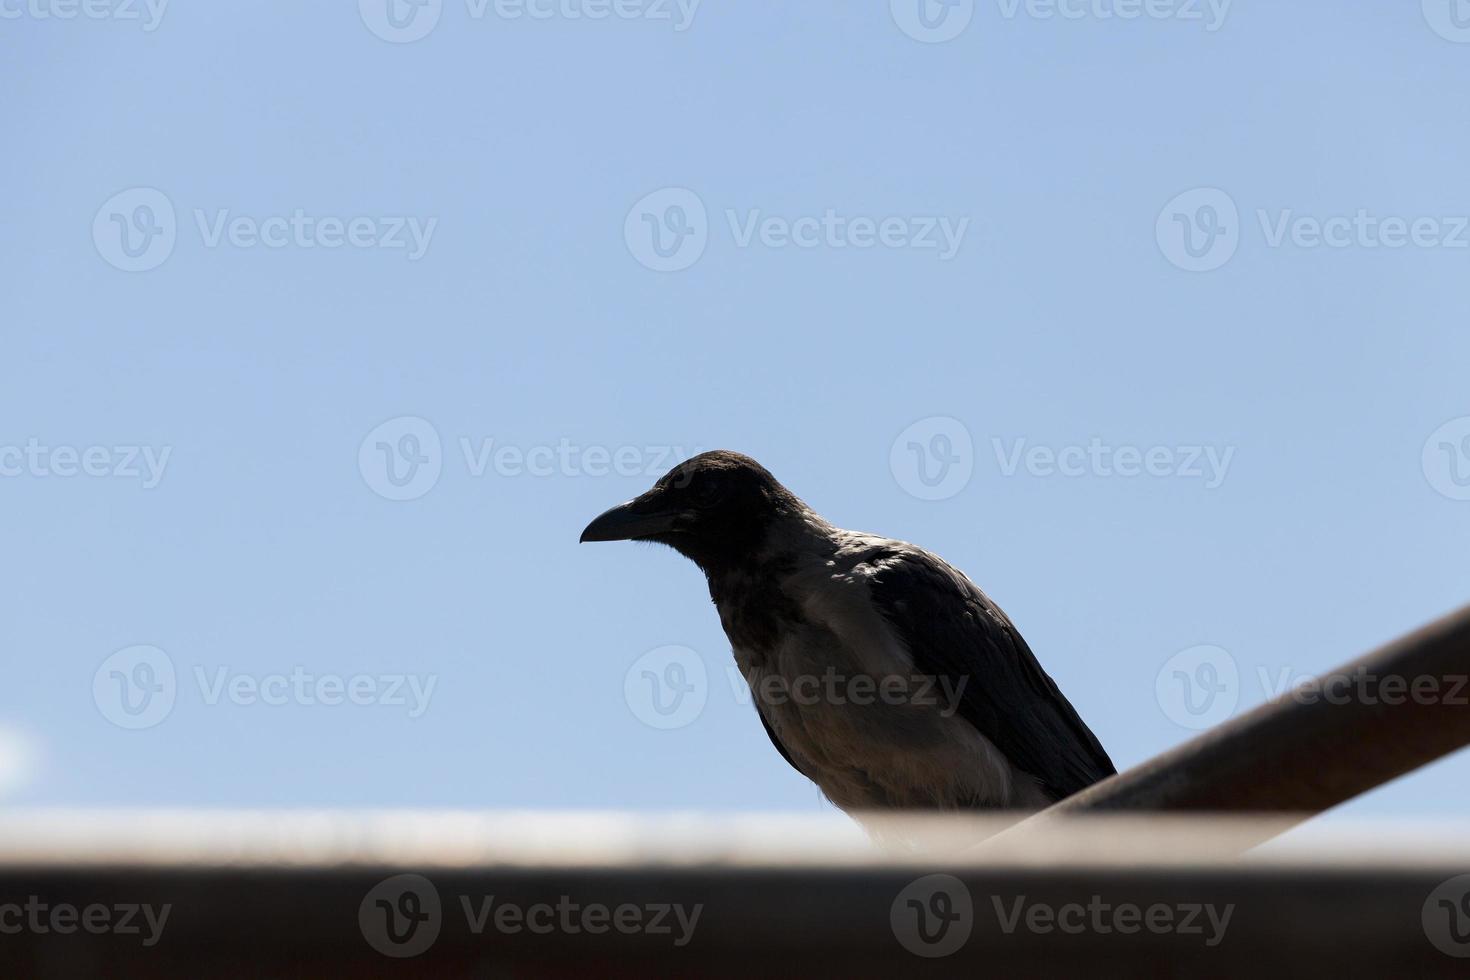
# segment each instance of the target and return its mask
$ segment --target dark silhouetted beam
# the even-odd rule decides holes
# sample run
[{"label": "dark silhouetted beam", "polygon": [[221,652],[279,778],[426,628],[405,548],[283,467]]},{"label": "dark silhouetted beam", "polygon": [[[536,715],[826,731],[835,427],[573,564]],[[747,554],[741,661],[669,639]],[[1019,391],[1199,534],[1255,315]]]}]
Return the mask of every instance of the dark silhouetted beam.
[{"label": "dark silhouetted beam", "polygon": [[1250,812],[1310,815],[1321,812],[1470,745],[1470,607],[1466,607],[1211,730],[1165,754],[1086,789],[1043,812],[1044,817],[1118,811]]}]

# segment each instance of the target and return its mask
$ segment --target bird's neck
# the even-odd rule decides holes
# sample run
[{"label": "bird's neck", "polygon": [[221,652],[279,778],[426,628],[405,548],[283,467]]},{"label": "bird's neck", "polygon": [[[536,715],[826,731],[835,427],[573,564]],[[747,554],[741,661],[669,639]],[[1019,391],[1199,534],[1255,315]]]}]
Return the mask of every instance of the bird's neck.
[{"label": "bird's neck", "polygon": [[720,562],[702,566],[708,580],[709,592],[742,668],[763,662],[769,650],[776,648],[782,635],[803,622],[805,615],[787,582],[800,572],[828,563],[840,547],[840,531],[804,506],[772,522],[758,545],[738,554],[726,554]]},{"label": "bird's neck", "polygon": [[744,549],[730,549],[699,563],[709,581],[711,595],[717,601],[733,592],[746,590],[754,580],[775,585],[797,568],[828,559],[838,551],[842,532],[804,505],[775,516],[758,540]]}]

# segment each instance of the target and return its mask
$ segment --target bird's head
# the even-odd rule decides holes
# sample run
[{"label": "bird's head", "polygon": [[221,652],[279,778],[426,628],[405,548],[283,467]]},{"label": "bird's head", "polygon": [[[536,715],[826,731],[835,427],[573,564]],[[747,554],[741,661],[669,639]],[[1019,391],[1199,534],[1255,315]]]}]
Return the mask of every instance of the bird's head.
[{"label": "bird's head", "polygon": [[771,528],[780,521],[806,512],[804,505],[755,460],[735,452],[722,450],[703,453],[675,466],[643,494],[600,515],[583,530],[581,542],[625,540],[650,541],[668,545],[698,563],[708,573],[748,562],[761,548]]}]

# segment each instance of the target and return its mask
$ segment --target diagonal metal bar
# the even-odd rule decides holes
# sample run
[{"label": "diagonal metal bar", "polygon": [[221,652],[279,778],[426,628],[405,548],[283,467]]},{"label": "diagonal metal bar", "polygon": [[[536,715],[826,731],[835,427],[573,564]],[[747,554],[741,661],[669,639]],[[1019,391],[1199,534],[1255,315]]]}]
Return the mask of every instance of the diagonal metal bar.
[{"label": "diagonal metal bar", "polygon": [[1447,755],[1470,744],[1470,607],[1466,607],[1287,693],[1152,760],[1099,783],[1051,807],[1032,819],[1120,811],[1244,812],[1296,814],[1303,820]]}]

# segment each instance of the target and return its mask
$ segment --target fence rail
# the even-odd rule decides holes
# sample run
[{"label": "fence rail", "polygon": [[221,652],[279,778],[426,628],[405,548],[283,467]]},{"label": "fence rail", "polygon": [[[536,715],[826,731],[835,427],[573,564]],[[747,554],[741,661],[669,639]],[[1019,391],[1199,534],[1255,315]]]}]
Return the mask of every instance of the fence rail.
[{"label": "fence rail", "polygon": [[[817,861],[786,861],[778,841],[734,848],[715,836],[651,843],[635,855],[616,842],[600,860],[589,849],[576,864],[525,863],[526,842],[500,837],[495,819],[438,845],[432,834],[465,816],[404,815],[394,830],[366,828],[358,814],[281,815],[269,840],[224,817],[203,816],[173,821],[183,845],[173,859],[156,849],[146,861],[94,863],[86,855],[110,853],[128,840],[97,839],[20,860],[11,841],[0,878],[0,977],[517,977],[1038,975],[1131,976],[1347,975],[1463,977],[1470,945],[1470,836],[1449,834],[1402,851],[1379,830],[1329,851],[1293,850],[1288,838],[1245,860],[1227,857],[1246,828],[1201,817],[1178,821],[1100,817],[1057,823],[991,859],[878,855],[859,843],[830,849]],[[130,931],[90,932],[77,926],[93,907],[106,910],[112,927],[131,908]],[[206,861],[194,843],[224,838],[232,834],[239,853],[220,848]],[[63,933],[53,912],[73,908]],[[336,841],[319,850],[303,840]]]},{"label": "fence rail", "polygon": [[1309,692],[1295,691],[1005,830],[988,820],[916,821],[909,830],[928,850],[878,853],[847,823],[455,813],[236,814],[11,812],[0,815],[0,977],[365,976],[498,977],[833,975],[1012,975],[1161,976],[1308,975],[1464,976],[1470,959],[1470,834],[1430,841],[1379,835],[1308,855],[1284,846],[1293,838],[1250,850],[1300,821],[1470,744],[1470,613],[1466,608],[1330,673]]},{"label": "fence rail", "polygon": [[1470,745],[1470,607],[1466,607],[1318,678],[1309,688],[1293,690],[1156,758],[1095,785],[1045,811],[1040,817],[1123,811],[1293,814],[1303,820]]}]

